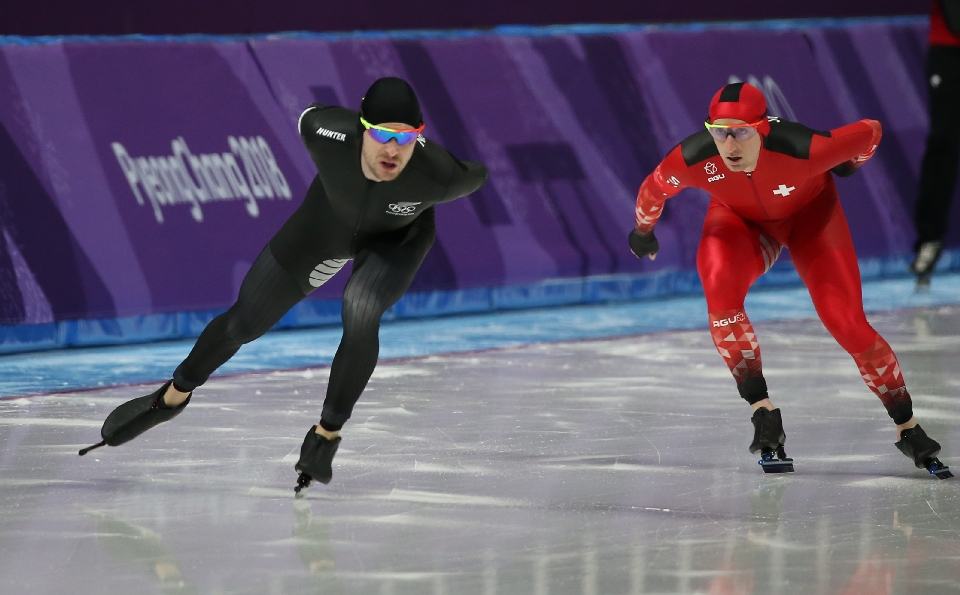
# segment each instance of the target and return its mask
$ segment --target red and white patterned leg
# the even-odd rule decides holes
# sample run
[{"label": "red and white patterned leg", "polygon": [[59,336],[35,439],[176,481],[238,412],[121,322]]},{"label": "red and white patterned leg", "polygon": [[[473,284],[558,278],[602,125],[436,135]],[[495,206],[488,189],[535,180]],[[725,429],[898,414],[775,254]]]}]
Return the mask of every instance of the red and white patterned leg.
[{"label": "red and white patterned leg", "polygon": [[755,377],[762,377],[762,367],[760,349],[754,330],[743,309],[736,309],[709,313],[712,338],[718,351],[728,366],[740,386],[746,378]]},{"label": "red and white patterned leg", "polygon": [[[905,381],[901,373],[898,361],[891,347],[878,333],[876,339],[867,349],[860,353],[852,354],[863,379],[869,388],[876,394],[895,421],[908,413],[912,416],[911,399],[905,385]],[[896,423],[904,423],[910,419],[908,418]]]}]

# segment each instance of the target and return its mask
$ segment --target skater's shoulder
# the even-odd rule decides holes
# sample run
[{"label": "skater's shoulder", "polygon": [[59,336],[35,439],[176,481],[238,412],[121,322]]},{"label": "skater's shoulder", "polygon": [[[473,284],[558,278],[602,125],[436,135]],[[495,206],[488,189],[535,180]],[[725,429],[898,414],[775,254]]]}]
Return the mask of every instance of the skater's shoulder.
[{"label": "skater's shoulder", "polygon": [[428,139],[422,133],[416,138],[414,151],[408,166],[428,178],[443,185],[454,176],[459,160],[441,145]]},{"label": "skater's shoulder", "polygon": [[408,179],[415,180],[421,191],[428,193],[439,192],[439,202],[445,202],[472,193],[484,185],[488,177],[488,170],[482,163],[471,161],[462,161],[439,144],[424,139],[418,138],[413,155],[407,165],[405,172],[409,171]]},{"label": "skater's shoulder", "polygon": [[357,135],[359,128],[359,113],[353,110],[336,106],[326,106],[314,102],[303,111],[299,119],[298,126],[301,136],[314,135],[336,141],[345,141],[347,137]]},{"label": "skater's shoulder", "polygon": [[706,160],[719,155],[719,151],[713,139],[705,129],[689,136],[678,144],[685,165],[689,167],[693,166]]},{"label": "skater's shoulder", "polygon": [[781,119],[772,115],[768,119],[770,126],[769,134],[763,138],[763,149],[799,159],[808,159],[810,155],[810,148],[814,136],[831,137],[831,132],[816,130],[800,123]]}]

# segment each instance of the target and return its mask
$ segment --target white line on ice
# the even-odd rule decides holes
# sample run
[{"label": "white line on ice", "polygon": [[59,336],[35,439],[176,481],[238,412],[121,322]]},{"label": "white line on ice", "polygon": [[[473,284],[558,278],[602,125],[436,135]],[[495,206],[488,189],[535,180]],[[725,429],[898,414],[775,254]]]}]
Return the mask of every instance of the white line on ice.
[{"label": "white line on ice", "polygon": [[25,418],[24,418],[0,418],[0,425],[45,426],[78,427],[100,427],[103,422],[90,420],[64,419]]},{"label": "white line on ice", "polygon": [[397,489],[393,489],[388,495],[374,496],[374,499],[432,504],[447,504],[504,507],[516,507],[527,506],[526,502],[516,499],[464,495]]}]

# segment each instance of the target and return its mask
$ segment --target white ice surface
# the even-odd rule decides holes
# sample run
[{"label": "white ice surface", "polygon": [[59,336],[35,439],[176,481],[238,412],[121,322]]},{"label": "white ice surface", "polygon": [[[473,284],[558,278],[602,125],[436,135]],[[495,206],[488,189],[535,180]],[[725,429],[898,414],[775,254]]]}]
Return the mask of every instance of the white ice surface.
[{"label": "white ice surface", "polygon": [[[796,474],[765,477],[746,448],[752,433],[748,410],[704,329],[608,339],[538,344],[491,351],[433,356],[381,364],[346,428],[331,484],[311,486],[304,499],[293,498],[294,466],[304,432],[317,420],[325,389],[325,369],[216,378],[202,388],[182,416],[121,447],[99,449],[80,459],[76,449],[99,440],[97,425],[133,388],[113,388],[0,401],[0,592],[20,595],[185,593],[222,594],[634,595],[654,593],[777,594],[950,593],[960,591],[960,479],[939,482],[915,467],[894,448],[894,427],[848,357],[815,320],[756,321],[771,397],[784,413],[788,453],[796,459]],[[872,314],[871,321],[896,349],[923,427],[944,446],[943,460],[951,465],[960,443],[960,306]]]}]

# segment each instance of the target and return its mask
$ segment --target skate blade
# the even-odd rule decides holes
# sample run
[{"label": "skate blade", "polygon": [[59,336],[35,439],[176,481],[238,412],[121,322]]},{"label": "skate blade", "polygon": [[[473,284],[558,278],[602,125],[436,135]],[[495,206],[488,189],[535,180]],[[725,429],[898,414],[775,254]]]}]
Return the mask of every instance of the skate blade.
[{"label": "skate blade", "polygon": [[931,475],[935,475],[937,478],[942,480],[952,478],[954,477],[952,473],[949,468],[937,460],[929,465],[928,470]]},{"label": "skate blade", "polygon": [[79,456],[83,456],[89,452],[98,448],[102,447],[106,445],[106,441],[102,441],[96,444],[95,444],[83,449],[79,450]]},{"label": "skate blade", "polygon": [[765,473],[790,473],[794,472],[793,459],[771,459],[761,459],[758,463],[762,468]]}]

